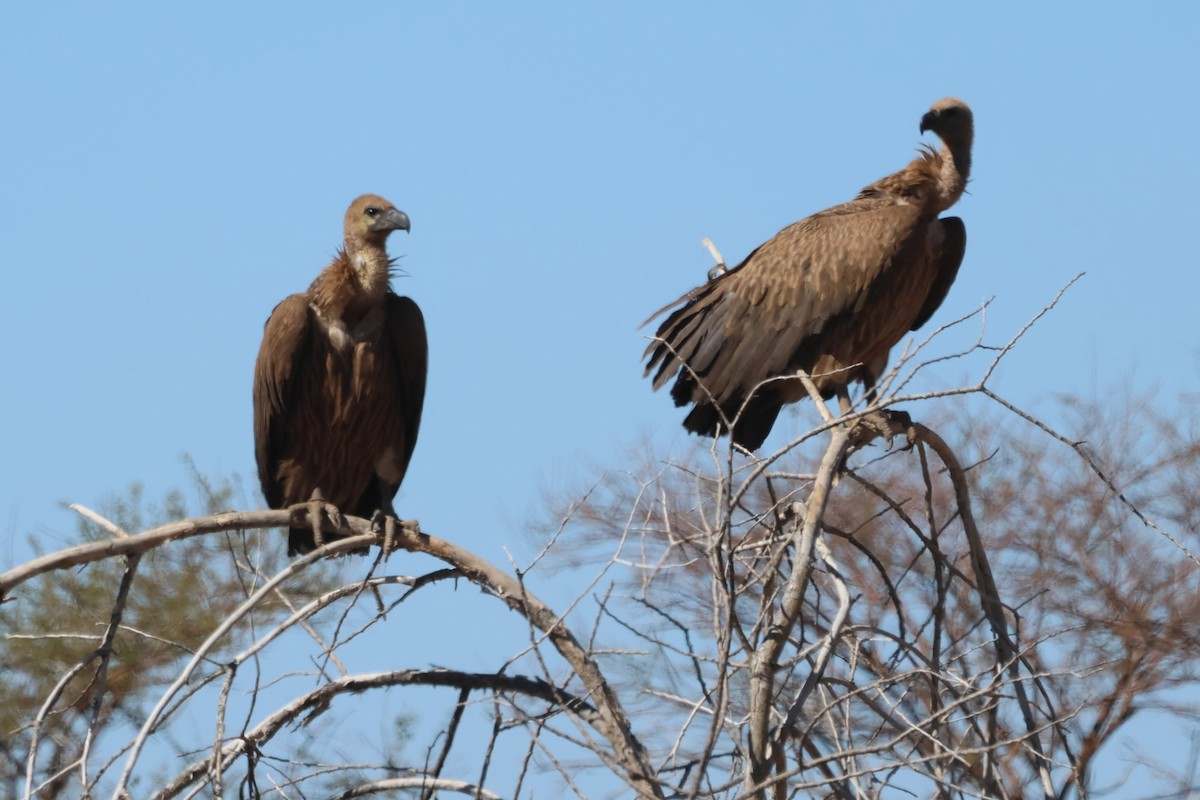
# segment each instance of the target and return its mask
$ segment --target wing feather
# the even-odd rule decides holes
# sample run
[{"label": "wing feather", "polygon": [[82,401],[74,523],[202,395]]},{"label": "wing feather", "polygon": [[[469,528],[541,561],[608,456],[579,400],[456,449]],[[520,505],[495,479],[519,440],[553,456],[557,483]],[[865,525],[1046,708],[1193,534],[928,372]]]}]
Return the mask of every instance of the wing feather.
[{"label": "wing feather", "polygon": [[940,234],[940,240],[932,249],[931,258],[936,270],[936,276],[925,301],[911,327],[911,331],[916,331],[928,321],[944,301],[954,281],[965,254],[966,240],[965,225],[960,217],[946,217],[938,220],[930,226],[931,234]]},{"label": "wing feather", "polygon": [[423,315],[416,303],[408,297],[398,296],[389,292],[386,297],[386,335],[392,350],[392,360],[396,377],[400,410],[403,419],[400,434],[392,444],[396,452],[402,454],[399,465],[402,479],[416,445],[421,421],[428,369],[428,343]]},{"label": "wing feather", "polygon": [[721,403],[748,393],[757,383],[796,367],[790,363],[798,352],[833,319],[862,306],[872,285],[891,267],[902,264],[925,230],[922,208],[890,199],[865,198],[838,206],[788,226],[726,274],[679,299],[685,303],[664,321],[650,347],[647,374],[657,365],[656,388],[686,363],[704,381],[707,392],[700,390],[686,373],[679,376],[686,386],[673,393],[677,403],[706,400],[709,393]]},{"label": "wing feather", "polygon": [[310,349],[313,324],[307,298],[304,294],[295,294],[286,298],[275,307],[264,326],[264,334],[256,362],[253,389],[254,424],[256,459],[261,484],[269,507],[278,508],[284,503],[283,488],[276,473],[276,463],[286,449],[287,413],[298,377],[305,368],[305,357]]}]

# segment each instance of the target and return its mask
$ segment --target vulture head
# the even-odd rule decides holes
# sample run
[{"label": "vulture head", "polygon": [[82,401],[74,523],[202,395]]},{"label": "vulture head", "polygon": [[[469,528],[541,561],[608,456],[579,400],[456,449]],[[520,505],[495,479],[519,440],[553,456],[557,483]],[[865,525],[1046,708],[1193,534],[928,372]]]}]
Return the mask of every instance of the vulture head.
[{"label": "vulture head", "polygon": [[367,194],[359,197],[352,203],[346,213],[344,224],[344,234],[347,245],[371,245],[377,247],[382,247],[388,236],[394,230],[410,231],[410,222],[407,215],[393,206],[388,200],[376,195]]},{"label": "vulture head", "polygon": [[971,147],[973,136],[973,116],[968,104],[956,98],[948,97],[937,101],[921,119],[920,132],[932,131],[950,147],[962,146]]}]

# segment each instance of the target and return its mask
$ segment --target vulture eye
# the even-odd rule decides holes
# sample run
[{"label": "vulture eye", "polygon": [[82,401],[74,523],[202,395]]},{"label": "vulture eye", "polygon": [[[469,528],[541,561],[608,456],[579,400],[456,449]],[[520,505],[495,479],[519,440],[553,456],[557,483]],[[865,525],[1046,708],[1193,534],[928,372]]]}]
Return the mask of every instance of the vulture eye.
[{"label": "vulture eye", "polygon": [[366,215],[373,218],[378,216],[380,214],[380,210],[374,207],[370,207],[365,210]]},{"label": "vulture eye", "polygon": [[951,117],[956,116],[958,112],[958,107],[951,107],[942,112],[943,116]]}]

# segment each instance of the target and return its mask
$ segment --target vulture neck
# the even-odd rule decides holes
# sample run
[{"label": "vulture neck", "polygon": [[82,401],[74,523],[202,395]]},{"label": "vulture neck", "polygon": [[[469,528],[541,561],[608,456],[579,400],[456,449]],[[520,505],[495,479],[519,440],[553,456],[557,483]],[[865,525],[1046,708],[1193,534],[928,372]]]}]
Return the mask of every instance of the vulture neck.
[{"label": "vulture neck", "polygon": [[938,156],[940,163],[938,178],[937,205],[937,213],[948,209],[958,201],[964,192],[969,179],[971,164],[971,141],[968,137],[965,141],[955,142],[944,141]]},{"label": "vulture neck", "polygon": [[340,319],[349,324],[353,324],[364,317],[371,309],[380,305],[389,287],[390,263],[383,245],[347,241],[344,249],[339,252],[331,264],[316,278],[309,291],[311,303],[328,319]]}]

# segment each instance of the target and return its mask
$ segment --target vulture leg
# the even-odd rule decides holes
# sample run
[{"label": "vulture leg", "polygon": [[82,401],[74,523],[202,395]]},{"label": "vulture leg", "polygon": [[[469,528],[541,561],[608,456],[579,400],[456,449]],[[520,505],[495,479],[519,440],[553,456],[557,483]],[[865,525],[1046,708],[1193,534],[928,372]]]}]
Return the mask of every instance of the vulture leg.
[{"label": "vulture leg", "polygon": [[848,386],[844,385],[837,388],[837,395],[839,403],[839,407],[842,417],[846,416],[851,413],[853,405],[849,395]]},{"label": "vulture leg", "polygon": [[382,547],[384,559],[388,558],[394,549],[396,517],[389,515],[384,518],[384,539]]},{"label": "vulture leg", "polygon": [[311,540],[309,536],[310,531],[300,528],[289,528],[289,555],[301,554],[309,552],[326,544],[325,529],[325,518],[327,517],[337,531],[346,526],[346,521],[339,508],[325,500],[321,491],[318,487],[313,492],[309,500],[302,503],[297,503],[294,507],[303,506],[306,510],[311,531]]},{"label": "vulture leg", "polygon": [[371,521],[372,531],[377,534],[383,532],[382,553],[385,559],[390,555],[394,548],[396,518],[394,511],[389,512],[379,508],[372,516]]},{"label": "vulture leg", "polygon": [[381,478],[377,478],[380,492],[380,506],[371,517],[371,523],[372,531],[376,533],[382,532],[384,536],[382,548],[384,558],[389,557],[394,548],[395,526],[398,518],[392,502],[392,497],[398,487],[391,484]]},{"label": "vulture leg", "polygon": [[864,389],[864,399],[866,407],[873,405],[878,399],[877,394],[875,376],[866,371],[862,378],[862,382]]},{"label": "vulture leg", "polygon": [[[868,410],[853,424],[850,443],[853,450],[862,447],[878,436],[884,438],[887,443],[887,449],[891,449],[892,431],[884,412],[876,410]],[[874,376],[867,372],[861,378],[865,391],[864,396],[864,405],[868,409],[876,402],[877,398]],[[848,384],[836,388],[842,417],[848,416],[853,411],[853,404],[850,397]]]},{"label": "vulture leg", "polygon": [[323,512],[325,504],[323,496],[319,488],[313,490],[309,503],[309,513],[314,545],[315,548],[320,548],[325,544],[323,528]]},{"label": "vulture leg", "polygon": [[[910,447],[915,441],[910,431],[912,424],[911,414],[902,410],[882,409],[876,413],[876,420],[872,424],[878,426],[880,434],[886,441],[888,451],[892,446],[892,437],[897,434],[904,434]],[[866,390],[865,396],[868,407],[876,403],[878,399],[876,390],[875,377],[868,374],[863,379],[863,383]]]},{"label": "vulture leg", "polygon": [[[887,451],[892,448],[894,435],[904,433],[910,447],[914,442],[909,430],[912,424],[911,416],[906,411],[886,409],[876,409],[867,412],[859,421],[854,441],[856,446],[862,446],[877,436],[885,440]],[[863,376],[862,380],[865,390],[864,400],[868,409],[878,401],[874,376],[868,373]],[[843,415],[847,414],[849,409],[848,390],[844,387],[838,391]]]}]

